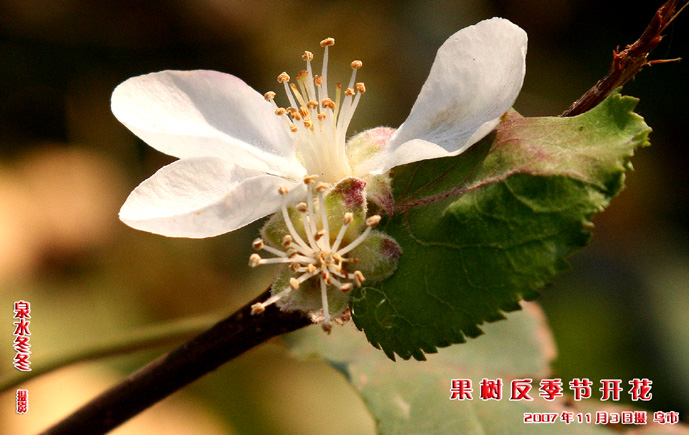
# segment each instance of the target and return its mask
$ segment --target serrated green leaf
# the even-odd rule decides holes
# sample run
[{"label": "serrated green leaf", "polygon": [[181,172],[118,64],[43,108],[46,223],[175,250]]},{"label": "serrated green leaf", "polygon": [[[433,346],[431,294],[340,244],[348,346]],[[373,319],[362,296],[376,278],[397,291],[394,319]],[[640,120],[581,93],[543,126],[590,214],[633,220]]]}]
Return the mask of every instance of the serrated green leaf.
[{"label": "serrated green leaf", "polygon": [[[617,432],[595,424],[575,423],[567,424],[558,420],[561,411],[578,412],[577,408],[564,397],[548,402],[538,396],[539,378],[549,377],[549,366],[556,353],[550,333],[539,307],[535,304],[526,304],[524,311],[509,314],[509,321],[487,325],[487,336],[463,346],[457,346],[430,356],[426,362],[410,361],[391,361],[370,346],[353,327],[335,328],[329,337],[315,327],[289,334],[286,338],[293,352],[302,357],[323,357],[343,373],[362,398],[376,421],[378,432],[382,434],[434,434],[439,433],[498,434],[526,433],[609,434]],[[531,395],[535,401],[509,401],[511,379],[533,378]],[[502,400],[480,400],[480,382],[483,378],[503,380]],[[473,390],[472,400],[450,400],[451,379],[471,379]],[[539,412],[558,413],[558,419],[554,424],[523,424],[524,412]]]},{"label": "serrated green leaf", "polygon": [[394,359],[395,353],[404,358],[426,359],[424,354],[481,334],[480,324],[504,318],[502,312],[517,310],[521,299],[529,300],[560,271],[568,267],[565,257],[589,242],[592,215],[602,210],[623,187],[624,171],[631,168],[629,159],[637,147],[647,145],[646,139],[650,129],[633,110],[638,100],[614,93],[593,110],[574,118],[524,118],[513,112],[509,113],[493,134],[457,157],[424,161],[397,168],[393,174],[393,191],[396,203],[394,216],[380,228],[396,239],[403,251],[397,271],[389,280],[364,286],[353,297],[350,305],[356,326],[364,331],[370,342]]}]

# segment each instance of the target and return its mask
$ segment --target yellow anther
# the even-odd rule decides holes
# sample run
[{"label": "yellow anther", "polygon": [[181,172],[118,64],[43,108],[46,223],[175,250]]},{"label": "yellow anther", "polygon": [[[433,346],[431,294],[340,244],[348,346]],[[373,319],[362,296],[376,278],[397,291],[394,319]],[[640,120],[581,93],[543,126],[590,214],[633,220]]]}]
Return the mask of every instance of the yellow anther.
[{"label": "yellow anther", "polygon": [[317,267],[313,264],[308,264],[307,268],[307,272],[311,274],[315,274],[317,270]]},{"label": "yellow anther", "polygon": [[285,235],[282,240],[282,246],[286,248],[289,248],[292,244],[292,240],[293,240],[291,235]]},{"label": "yellow anther", "polygon": [[328,188],[329,187],[327,183],[319,182],[316,188],[316,191],[320,193],[321,192],[325,192]]},{"label": "yellow anther", "polygon": [[333,100],[329,98],[324,98],[321,104],[322,104],[323,108],[328,108],[333,109],[335,108],[335,104]]},{"label": "yellow anther", "polygon": [[350,96],[354,95],[355,92],[353,88],[348,88],[344,91],[344,95],[346,96]]},{"label": "yellow anther", "polygon": [[299,263],[298,262],[297,262],[290,263],[289,268],[293,273],[294,273],[298,272],[301,267]]},{"label": "yellow anther", "polygon": [[353,218],[353,214],[351,212],[347,212],[344,216],[343,223],[344,225],[348,225],[352,222]]},{"label": "yellow anther", "polygon": [[300,115],[304,118],[306,118],[309,114],[309,113],[308,109],[304,107],[300,107],[299,110]]},{"label": "yellow anther", "polygon": [[323,120],[327,117],[326,113],[319,113],[317,116],[318,119],[322,121]]},{"label": "yellow anther", "polygon": [[323,272],[321,276],[321,277],[326,283],[326,284],[330,285],[331,283],[331,276],[329,272]]},{"label": "yellow anther", "polygon": [[305,175],[303,178],[304,183],[308,185],[314,183],[315,181],[318,177],[318,175],[312,174],[310,175]]},{"label": "yellow anther", "polygon": [[363,65],[361,61],[359,60],[354,60],[351,64],[352,69],[360,69],[362,66]]},{"label": "yellow anther", "polygon": [[376,226],[380,221],[381,220],[381,216],[379,215],[374,215],[366,219],[366,225],[372,227]]},{"label": "yellow anther", "polygon": [[341,291],[346,293],[347,292],[353,289],[353,285],[350,283],[344,283],[340,288]]},{"label": "yellow anther", "polygon": [[358,270],[357,270],[353,272],[353,274],[358,286],[362,285],[360,283],[365,281],[366,279],[362,272]]},{"label": "yellow anther", "polygon": [[308,209],[307,204],[303,202],[301,202],[296,205],[295,209],[301,213],[306,213]]},{"label": "yellow anther", "polygon": [[364,83],[362,82],[360,82],[356,84],[356,88],[358,92],[363,94],[364,93],[366,92],[366,88]]},{"label": "yellow anther", "polygon": [[317,75],[315,76],[314,77],[314,83],[317,87],[318,86],[322,85],[322,77]]},{"label": "yellow anther", "polygon": [[294,290],[298,289],[299,287],[299,283],[297,279],[293,277],[289,280],[290,287]]},{"label": "yellow anther", "polygon": [[255,254],[251,254],[249,258],[249,264],[252,268],[257,266],[260,264],[261,258],[259,254],[253,253]]},{"label": "yellow anther", "polygon": [[262,239],[258,238],[257,239],[253,241],[252,245],[254,249],[259,250],[263,249],[264,245],[264,243]]},{"label": "yellow anther", "polygon": [[297,126],[295,124],[291,124],[290,127],[290,131],[293,132],[297,132],[298,130]]},{"label": "yellow anther", "polygon": [[277,78],[278,83],[289,82],[290,78],[290,77],[286,72],[282,72]]},{"label": "yellow anther", "polygon": [[304,125],[307,129],[312,130],[313,130],[313,123],[312,121],[307,119],[308,120],[304,120]]},{"label": "yellow anther", "polygon": [[314,237],[317,242],[319,240],[326,235],[325,230],[321,229],[314,235]]},{"label": "yellow anther", "polygon": [[321,47],[326,47],[333,46],[335,42],[335,40],[331,37],[325,39],[320,42]]},{"label": "yellow anther", "polygon": [[296,76],[296,80],[298,81],[303,80],[307,77],[308,77],[308,72],[305,70],[301,70]]},{"label": "yellow anther", "polygon": [[265,305],[262,303],[258,302],[258,303],[252,305],[251,308],[251,315],[255,315],[263,313],[265,310]]},{"label": "yellow anther", "polygon": [[307,107],[311,109],[314,109],[318,107],[318,102],[314,100],[312,100],[307,103]]},{"label": "yellow anther", "polygon": [[269,91],[264,94],[264,97],[266,101],[270,101],[273,100],[276,95],[276,93],[272,91]]},{"label": "yellow anther", "polygon": [[302,115],[297,111],[295,110],[293,110],[289,112],[289,116],[294,120],[296,121],[300,121],[302,119]]},{"label": "yellow anther", "polygon": [[289,193],[289,189],[285,186],[279,186],[278,189],[278,193],[281,195],[285,195]]},{"label": "yellow anther", "polygon": [[275,114],[279,116],[280,116],[284,115],[287,111],[286,109],[282,108],[278,108],[275,110]]},{"label": "yellow anther", "polygon": [[310,51],[305,51],[303,55],[302,54],[302,59],[305,61],[310,61],[314,58],[313,53],[309,52]]}]

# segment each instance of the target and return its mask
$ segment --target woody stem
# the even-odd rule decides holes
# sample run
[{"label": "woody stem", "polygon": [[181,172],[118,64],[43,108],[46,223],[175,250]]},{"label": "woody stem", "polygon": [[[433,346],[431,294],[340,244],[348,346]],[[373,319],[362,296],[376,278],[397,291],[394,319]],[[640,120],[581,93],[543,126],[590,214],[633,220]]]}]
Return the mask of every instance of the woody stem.
[{"label": "woody stem", "polygon": [[677,7],[680,0],[668,0],[659,8],[648,26],[638,40],[624,49],[614,51],[612,64],[607,74],[559,116],[566,117],[575,116],[584,113],[596,106],[616,89],[622,86],[634,77],[645,66],[679,59],[648,61],[648,54],[656,48],[663,38],[662,33],[674,19],[689,3],[685,0],[683,5],[678,11]]},{"label": "woody stem", "polygon": [[9,372],[0,376],[0,392],[4,391],[56,370],[76,363],[95,360],[118,355],[131,354],[138,351],[152,349],[158,347],[172,345],[185,341],[207,329],[217,322],[221,317],[215,314],[172,321],[138,329],[136,331],[123,333],[114,338],[110,337],[101,341],[86,343],[83,348],[72,350],[60,355],[47,355],[41,359],[41,364],[32,368],[30,372]]},{"label": "woody stem", "polygon": [[283,312],[273,305],[267,307],[264,313],[255,316],[250,314],[252,304],[266,300],[271,292],[267,290],[229,317],[221,321],[210,329],[177,348],[160,357],[91,401],[64,419],[41,433],[45,435],[70,434],[104,434],[166,397],[252,348],[274,337],[312,324],[311,320],[297,312]]}]

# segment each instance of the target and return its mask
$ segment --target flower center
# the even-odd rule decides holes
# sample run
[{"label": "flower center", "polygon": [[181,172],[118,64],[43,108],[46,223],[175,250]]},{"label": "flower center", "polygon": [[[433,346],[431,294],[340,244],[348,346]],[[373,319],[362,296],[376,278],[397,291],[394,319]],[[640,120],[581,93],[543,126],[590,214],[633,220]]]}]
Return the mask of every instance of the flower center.
[{"label": "flower center", "polygon": [[334,44],[334,38],[328,38],[319,43],[324,49],[324,53],[321,76],[313,75],[311,63],[314,54],[306,50],[302,57],[306,64],[306,69],[297,74],[296,83],[290,83],[290,76],[284,72],[278,76],[278,82],[283,84],[290,106],[285,108],[277,106],[274,101],[275,93],[271,91],[265,94],[265,99],[273,104],[276,115],[281,118],[293,139],[297,151],[308,174],[317,174],[323,182],[334,183],[353,173],[345,155],[345,135],[361,96],[366,91],[364,83],[355,83],[357,69],[362,68],[362,61],[356,60],[351,63],[352,73],[348,87],[342,93],[342,85],[337,83],[335,100],[329,97],[327,83],[328,48]]},{"label": "flower center", "polygon": [[264,312],[265,307],[282,299],[299,288],[307,280],[316,279],[320,288],[323,311],[323,330],[330,331],[330,315],[327,292],[330,287],[343,292],[349,292],[355,285],[360,287],[365,278],[360,270],[349,271],[347,264],[358,264],[357,258],[348,258],[347,254],[362,243],[382,218],[377,214],[366,219],[366,229],[355,239],[345,246],[341,246],[346,232],[353,219],[351,211],[344,214],[343,223],[336,236],[332,239],[325,208],[325,193],[327,185],[319,182],[315,189],[318,197],[320,217],[314,210],[313,192],[316,176],[310,175],[303,177],[308,189],[307,202],[297,204],[296,209],[301,215],[306,241],[297,231],[289,215],[286,199],[288,190],[282,186],[279,191],[283,199],[281,209],[288,232],[282,240],[282,249],[266,245],[262,239],[256,239],[252,246],[257,250],[266,250],[277,257],[271,258],[262,258],[257,252],[251,255],[249,261],[251,268],[262,264],[281,263],[288,264],[292,275],[286,288],[265,301],[252,306],[252,315]]}]

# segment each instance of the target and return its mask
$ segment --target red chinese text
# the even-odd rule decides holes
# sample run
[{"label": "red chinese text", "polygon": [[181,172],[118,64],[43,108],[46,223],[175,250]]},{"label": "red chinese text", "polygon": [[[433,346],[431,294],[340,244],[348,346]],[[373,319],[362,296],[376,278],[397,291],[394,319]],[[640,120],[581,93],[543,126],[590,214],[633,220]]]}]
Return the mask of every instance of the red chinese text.
[{"label": "red chinese text", "polygon": [[618,379],[601,379],[601,388],[599,389],[602,393],[601,401],[606,401],[611,399],[614,401],[620,401],[620,394],[622,391],[621,383],[622,381]]},{"label": "red chinese text", "polygon": [[525,378],[523,379],[516,379],[511,382],[511,391],[510,400],[520,400],[533,401],[534,399],[528,394],[532,388],[531,381],[532,383],[532,378]]},{"label": "red chinese text", "polygon": [[588,378],[578,379],[580,378],[575,378],[569,382],[570,390],[572,390],[574,394],[574,400],[577,401],[590,398],[592,394],[592,382]]},{"label": "red chinese text", "polygon": [[15,338],[13,344],[13,348],[16,353],[13,362],[15,368],[21,371],[31,371],[29,358],[31,353],[30,349],[29,338],[31,334],[29,330],[30,321],[26,320],[31,318],[30,314],[31,308],[29,302],[21,300],[14,302],[14,318],[19,320],[13,323],[15,327],[14,334]]},{"label": "red chinese text", "polygon": [[544,379],[540,381],[539,395],[545,399],[545,400],[552,401],[557,397],[563,397],[562,379]]},{"label": "red chinese text", "polygon": [[498,400],[498,401],[502,399],[502,388],[503,384],[501,379],[492,380],[484,378],[480,383],[480,398],[483,400]]},{"label": "red chinese text", "polygon": [[642,379],[636,378],[633,379],[628,382],[632,387],[629,391],[632,401],[650,401],[652,397],[651,390],[652,381],[645,378]]},{"label": "red chinese text", "polygon": [[451,395],[450,400],[474,400],[471,394],[473,390],[472,387],[472,381],[469,379],[451,379]]},{"label": "red chinese text", "polygon": [[679,421],[679,413],[674,411],[665,412],[661,411],[658,411],[654,413],[653,421],[660,424],[677,424]]},{"label": "red chinese text", "polygon": [[17,389],[16,394],[16,413],[21,414],[26,414],[28,411],[28,390],[24,389]]}]

